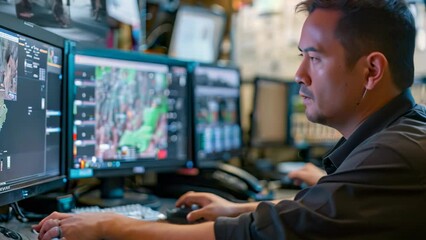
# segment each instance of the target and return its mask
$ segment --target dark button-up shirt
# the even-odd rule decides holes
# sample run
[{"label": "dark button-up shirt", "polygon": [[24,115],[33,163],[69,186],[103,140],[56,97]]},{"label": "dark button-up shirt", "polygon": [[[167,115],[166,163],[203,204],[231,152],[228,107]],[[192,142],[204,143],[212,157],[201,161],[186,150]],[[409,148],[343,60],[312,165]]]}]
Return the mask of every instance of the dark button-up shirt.
[{"label": "dark button-up shirt", "polygon": [[296,196],[294,201],[284,200],[276,205],[269,203],[260,203],[255,212],[243,214],[237,218],[218,218],[215,223],[215,239],[382,239],[426,239],[426,107],[415,103],[408,89],[369,118],[346,140],[342,138],[324,159],[323,163],[328,175],[320,179],[315,186],[300,191]]}]

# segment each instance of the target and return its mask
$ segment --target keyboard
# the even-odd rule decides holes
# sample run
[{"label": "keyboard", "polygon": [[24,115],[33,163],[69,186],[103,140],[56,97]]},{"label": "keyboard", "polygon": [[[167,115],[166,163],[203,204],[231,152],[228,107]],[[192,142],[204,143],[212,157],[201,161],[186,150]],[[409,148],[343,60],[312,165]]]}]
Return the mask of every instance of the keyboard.
[{"label": "keyboard", "polygon": [[113,207],[105,208],[101,208],[97,206],[77,207],[72,210],[73,213],[83,213],[87,212],[91,213],[100,212],[112,212],[123,215],[140,220],[149,221],[157,221],[166,219],[166,215],[160,212],[139,204],[128,204],[130,205],[125,205]]}]

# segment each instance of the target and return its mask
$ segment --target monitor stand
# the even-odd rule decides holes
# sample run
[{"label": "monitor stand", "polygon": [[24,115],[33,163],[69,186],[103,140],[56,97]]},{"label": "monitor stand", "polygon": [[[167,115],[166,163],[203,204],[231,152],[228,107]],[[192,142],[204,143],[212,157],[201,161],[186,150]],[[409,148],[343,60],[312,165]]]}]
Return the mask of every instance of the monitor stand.
[{"label": "monitor stand", "polygon": [[110,177],[108,178],[100,178],[100,186],[96,189],[90,191],[81,195],[77,200],[79,204],[89,206],[98,206],[102,208],[119,206],[124,205],[132,204],[153,205],[158,203],[158,198],[154,195],[142,192],[130,191],[125,189],[125,177]]}]

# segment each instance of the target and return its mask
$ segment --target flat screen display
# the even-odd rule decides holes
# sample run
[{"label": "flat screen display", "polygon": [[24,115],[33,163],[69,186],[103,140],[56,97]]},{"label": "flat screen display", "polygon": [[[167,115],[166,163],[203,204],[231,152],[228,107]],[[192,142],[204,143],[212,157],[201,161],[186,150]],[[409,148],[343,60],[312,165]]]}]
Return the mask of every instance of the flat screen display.
[{"label": "flat screen display", "polygon": [[238,68],[229,68],[210,65],[198,65],[194,71],[194,113],[195,135],[195,152],[196,163],[201,166],[210,162],[225,161],[240,155],[242,144],[242,130],[240,122],[240,112],[239,108],[240,96],[240,74]]},{"label": "flat screen display", "polygon": [[[61,170],[63,158],[63,118],[64,114],[63,107],[65,97],[63,88],[64,58],[64,40],[46,32],[42,29],[1,15],[7,25],[0,25],[0,205],[12,202],[41,193],[44,185],[53,181],[65,182]],[[35,38],[44,35],[45,39]],[[20,190],[16,195],[13,190]],[[37,37],[30,36],[33,32]],[[53,188],[53,185],[44,189]],[[57,187],[61,185],[53,184]]]},{"label": "flat screen display", "polygon": [[184,166],[189,157],[188,150],[188,120],[187,69],[184,64],[176,64],[139,58],[133,59],[134,55],[123,52],[118,52],[113,56],[97,56],[81,54],[75,54],[74,61],[73,79],[74,83],[73,120],[72,128],[73,136],[73,160],[70,172],[71,178],[99,176],[108,174],[102,170],[114,170],[114,175],[122,175],[143,172],[145,168],[176,168],[180,166]]}]

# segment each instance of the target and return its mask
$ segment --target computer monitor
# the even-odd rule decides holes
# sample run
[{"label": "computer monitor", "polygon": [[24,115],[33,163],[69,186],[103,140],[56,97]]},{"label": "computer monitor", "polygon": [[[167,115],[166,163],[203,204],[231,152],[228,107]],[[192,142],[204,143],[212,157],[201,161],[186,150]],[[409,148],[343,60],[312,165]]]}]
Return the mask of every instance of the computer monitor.
[{"label": "computer monitor", "polygon": [[287,145],[289,140],[289,126],[288,115],[291,89],[293,83],[284,81],[283,79],[276,79],[264,77],[256,77],[254,81],[254,93],[253,108],[251,117],[250,146],[253,147],[281,147]]},{"label": "computer monitor", "polygon": [[219,57],[220,49],[226,26],[226,16],[225,12],[219,9],[211,9],[193,6],[182,6],[178,9],[174,24],[172,35],[168,52],[169,56],[175,57],[180,59],[208,63],[215,63]]},{"label": "computer monitor", "polygon": [[64,39],[34,25],[0,13],[0,73],[0,206],[12,203],[64,186],[66,179],[63,162],[65,158],[64,151],[64,96],[65,90],[64,77]]},{"label": "computer monitor", "polygon": [[195,126],[194,135],[194,146],[195,150],[194,157],[197,167],[206,167],[214,165],[220,161],[226,161],[234,157],[240,156],[242,145],[242,131],[240,121],[240,86],[241,82],[239,69],[234,67],[222,67],[217,65],[199,64],[194,68],[193,81],[193,85],[194,122]]},{"label": "computer monitor", "polygon": [[188,72],[187,63],[164,57],[151,56],[138,53],[113,50],[78,50],[70,55],[70,79],[71,87],[70,100],[72,111],[70,129],[73,141],[70,145],[69,179],[74,179],[94,177],[101,179],[101,190],[95,192],[84,200],[85,204],[105,206],[119,205],[137,202],[142,203],[141,195],[124,191],[124,176],[144,173],[149,170],[156,171],[171,171],[188,165],[190,157],[189,150],[190,144],[188,86]]}]

